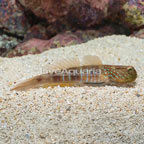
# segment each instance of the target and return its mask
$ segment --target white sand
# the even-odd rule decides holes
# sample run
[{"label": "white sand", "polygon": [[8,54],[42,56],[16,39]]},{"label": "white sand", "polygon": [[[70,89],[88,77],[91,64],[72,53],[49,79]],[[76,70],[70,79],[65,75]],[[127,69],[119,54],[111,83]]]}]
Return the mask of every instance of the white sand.
[{"label": "white sand", "polygon": [[[122,144],[126,143],[131,144],[135,143],[140,144],[144,144],[144,40],[140,39],[123,36],[109,36],[102,38],[96,39],[84,44],[47,51],[39,55],[30,55],[17,58],[8,59],[6,58],[0,58],[0,144],[47,144],[56,143],[61,144],[66,143],[85,144],[83,143],[96,144]],[[41,74],[44,69],[46,69],[46,64],[52,60],[61,59],[63,56],[68,57],[75,55],[82,56],[87,54],[98,55],[102,60],[104,64],[114,64],[131,65],[136,68],[138,75],[135,87],[131,88],[111,86],[99,87],[83,87],[71,88],[67,87],[63,88],[59,87],[45,89],[41,88],[24,92],[9,91],[14,86],[14,82],[18,83],[26,79],[36,75]]]}]

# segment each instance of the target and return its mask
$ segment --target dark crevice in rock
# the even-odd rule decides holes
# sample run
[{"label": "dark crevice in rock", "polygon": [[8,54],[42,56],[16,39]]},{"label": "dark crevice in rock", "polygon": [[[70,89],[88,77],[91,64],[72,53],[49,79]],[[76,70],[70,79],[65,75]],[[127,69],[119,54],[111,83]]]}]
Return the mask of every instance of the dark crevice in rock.
[{"label": "dark crevice in rock", "polygon": [[26,9],[18,0],[16,0],[16,2],[19,8],[21,8],[23,10],[24,14],[27,18],[28,21],[31,26],[38,24],[40,24],[44,26],[47,26],[48,24],[46,19],[37,17],[30,9]]},{"label": "dark crevice in rock", "polygon": [[19,40],[23,40],[24,38],[24,36],[20,36],[14,33],[12,33],[8,32],[5,28],[0,28],[0,35],[5,34],[8,36],[16,38]]},{"label": "dark crevice in rock", "polygon": [[129,36],[131,33],[130,29],[125,26],[122,24],[116,22],[112,22],[108,20],[103,20],[100,25],[96,25],[91,28],[93,29],[97,29],[97,30],[105,26],[112,26],[115,30],[115,34],[123,34]]},{"label": "dark crevice in rock", "polygon": [[48,24],[46,20],[47,19],[41,18],[40,18],[34,15],[32,11],[28,10],[25,10],[24,13],[28,20],[31,25],[32,26],[37,24],[41,24],[43,26],[47,26]]}]

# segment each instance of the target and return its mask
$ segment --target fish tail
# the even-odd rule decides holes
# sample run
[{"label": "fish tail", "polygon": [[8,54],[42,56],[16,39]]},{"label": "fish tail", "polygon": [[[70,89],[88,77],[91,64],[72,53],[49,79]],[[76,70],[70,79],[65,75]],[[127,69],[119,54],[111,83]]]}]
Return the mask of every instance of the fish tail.
[{"label": "fish tail", "polygon": [[24,91],[29,89],[32,88],[38,88],[49,82],[49,77],[51,77],[47,74],[43,74],[45,75],[40,75],[29,79],[19,84],[18,84],[13,88],[10,90],[15,90],[20,91],[20,90]]},{"label": "fish tail", "polygon": [[54,87],[59,85],[61,87],[69,86],[67,87],[76,86],[82,86],[83,84],[82,82],[76,81],[63,81],[59,80],[57,81],[56,79],[56,81],[52,78],[55,78],[51,75],[47,74],[43,74],[43,75],[36,76],[25,81],[19,84],[18,84],[13,88],[11,90],[21,91],[25,91],[32,88],[37,88],[41,87],[45,88],[50,87]]}]

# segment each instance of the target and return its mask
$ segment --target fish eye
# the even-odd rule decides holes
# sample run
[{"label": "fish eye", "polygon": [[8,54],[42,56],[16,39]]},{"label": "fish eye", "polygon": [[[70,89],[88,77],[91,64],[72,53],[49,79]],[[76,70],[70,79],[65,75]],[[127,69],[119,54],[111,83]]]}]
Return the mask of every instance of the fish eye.
[{"label": "fish eye", "polygon": [[128,71],[131,71],[132,69],[133,68],[128,68]]},{"label": "fish eye", "polygon": [[133,70],[133,67],[128,67],[128,69],[127,69],[130,74]]}]

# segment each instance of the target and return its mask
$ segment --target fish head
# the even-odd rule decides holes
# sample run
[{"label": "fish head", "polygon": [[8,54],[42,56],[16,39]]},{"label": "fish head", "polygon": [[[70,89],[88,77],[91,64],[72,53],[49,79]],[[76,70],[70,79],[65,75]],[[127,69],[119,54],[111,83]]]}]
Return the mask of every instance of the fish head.
[{"label": "fish head", "polygon": [[129,66],[129,68],[128,66],[126,70],[127,76],[124,78],[126,78],[125,81],[127,82],[131,82],[135,81],[135,80],[137,77],[137,73],[134,67],[133,66]]},{"label": "fish head", "polygon": [[132,66],[119,66],[114,68],[116,69],[113,71],[113,76],[111,80],[116,83],[129,83],[134,82],[137,77],[137,73],[134,67]]}]

